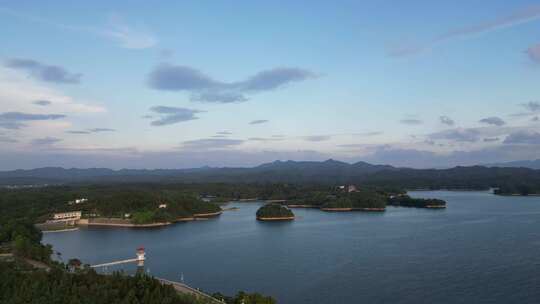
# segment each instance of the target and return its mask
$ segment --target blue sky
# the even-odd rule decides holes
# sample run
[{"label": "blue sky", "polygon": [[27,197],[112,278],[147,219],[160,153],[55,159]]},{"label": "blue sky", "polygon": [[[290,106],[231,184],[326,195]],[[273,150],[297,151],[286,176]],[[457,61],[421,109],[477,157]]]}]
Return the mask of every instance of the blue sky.
[{"label": "blue sky", "polygon": [[439,167],[540,158],[540,98],[538,90],[540,71],[540,1],[297,1],[184,1],[180,2],[110,1],[74,2],[0,1],[0,36],[4,37],[0,54],[0,170],[48,166],[134,168],[177,168],[205,166],[250,166],[277,159],[320,160],[331,158],[352,162],[360,160],[411,167]]}]

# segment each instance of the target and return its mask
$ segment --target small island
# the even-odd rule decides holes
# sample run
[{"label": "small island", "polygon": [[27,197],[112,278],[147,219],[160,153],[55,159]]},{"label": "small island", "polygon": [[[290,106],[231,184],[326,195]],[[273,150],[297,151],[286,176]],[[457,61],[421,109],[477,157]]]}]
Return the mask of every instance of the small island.
[{"label": "small island", "polygon": [[442,209],[446,208],[446,201],[439,199],[431,199],[413,198],[407,195],[398,195],[389,197],[388,202],[389,205],[395,206],[410,207],[419,208],[438,209]]},{"label": "small island", "polygon": [[287,221],[295,219],[294,213],[287,207],[283,205],[274,203],[270,203],[265,205],[258,209],[256,216],[257,220],[264,221]]}]

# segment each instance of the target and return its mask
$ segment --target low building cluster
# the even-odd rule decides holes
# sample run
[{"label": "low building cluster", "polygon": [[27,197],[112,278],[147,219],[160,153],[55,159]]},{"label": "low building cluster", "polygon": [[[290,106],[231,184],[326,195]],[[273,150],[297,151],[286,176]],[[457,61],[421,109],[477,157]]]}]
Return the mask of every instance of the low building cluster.
[{"label": "low building cluster", "polygon": [[339,188],[339,189],[343,191],[345,191],[349,193],[354,192],[358,192],[358,188],[354,185],[350,185],[346,186],[347,185],[342,185],[337,187]]},{"label": "low building cluster", "polygon": [[67,212],[57,213],[53,214],[53,217],[52,222],[67,221],[76,221],[81,219],[82,213],[81,211],[70,211],[72,212]]},{"label": "low building cluster", "polygon": [[84,203],[88,201],[88,199],[86,198],[82,198],[80,199],[76,199],[68,202],[68,205],[75,205]]}]

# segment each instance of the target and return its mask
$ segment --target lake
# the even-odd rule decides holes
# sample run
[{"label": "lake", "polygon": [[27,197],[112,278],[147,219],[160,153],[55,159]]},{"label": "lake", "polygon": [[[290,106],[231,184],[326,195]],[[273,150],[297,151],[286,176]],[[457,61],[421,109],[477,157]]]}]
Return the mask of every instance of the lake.
[{"label": "lake", "polygon": [[[263,293],[277,298],[280,303],[540,303],[540,197],[504,197],[481,192],[424,191],[409,193],[414,197],[440,198],[448,201],[447,210],[436,210],[390,207],[383,213],[327,213],[312,209],[294,209],[297,219],[292,222],[259,222],[255,220],[255,213],[261,203],[229,203],[227,207],[240,207],[238,211],[226,211],[218,218],[205,221],[182,223],[156,229],[100,228],[82,228],[78,231],[50,233],[45,234],[43,242],[52,244],[55,250],[60,251],[64,260],[77,256],[85,263],[93,264],[135,257],[135,248],[143,244],[147,252],[146,271],[155,276],[180,281],[182,274],[186,283],[206,291],[233,294],[240,290]],[[125,265],[123,269],[133,273],[136,265]]]}]

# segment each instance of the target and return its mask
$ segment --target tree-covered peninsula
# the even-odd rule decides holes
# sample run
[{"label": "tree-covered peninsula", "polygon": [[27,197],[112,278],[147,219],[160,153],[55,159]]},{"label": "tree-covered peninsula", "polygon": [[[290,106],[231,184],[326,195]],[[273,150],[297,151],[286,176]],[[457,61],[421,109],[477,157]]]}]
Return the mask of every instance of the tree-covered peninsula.
[{"label": "tree-covered peninsula", "polygon": [[56,186],[14,189],[0,189],[0,205],[3,211],[0,218],[24,217],[33,222],[41,223],[51,219],[54,214],[80,210],[83,218],[89,223],[96,222],[109,222],[139,225],[154,223],[170,223],[179,220],[218,215],[221,213],[221,208],[214,203],[202,200],[198,194],[192,191],[172,186],[167,187],[150,185],[118,185],[64,186]]},{"label": "tree-covered peninsula", "polygon": [[406,207],[425,208],[442,209],[446,208],[446,201],[438,199],[433,199],[413,198],[407,195],[397,195],[389,197],[388,202],[389,205]]},{"label": "tree-covered peninsula", "polygon": [[285,206],[280,204],[271,203],[265,205],[261,207],[257,210],[256,215],[257,219],[263,221],[270,221],[289,220],[293,220],[295,217],[293,212],[289,208]]},{"label": "tree-covered peninsula", "polygon": [[324,203],[320,206],[321,210],[326,211],[384,211],[386,207],[386,201],[384,196],[374,191],[368,191],[364,190],[362,191],[358,191],[347,193],[338,193],[327,198]]}]

